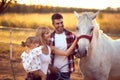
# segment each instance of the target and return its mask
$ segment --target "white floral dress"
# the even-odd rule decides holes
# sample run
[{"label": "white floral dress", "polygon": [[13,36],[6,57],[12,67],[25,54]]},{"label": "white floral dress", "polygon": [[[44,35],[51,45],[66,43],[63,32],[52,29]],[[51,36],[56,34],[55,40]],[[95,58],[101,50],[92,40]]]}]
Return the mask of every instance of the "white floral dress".
[{"label": "white floral dress", "polygon": [[42,52],[41,47],[42,49],[42,46],[38,46],[40,47],[35,48],[29,53],[27,53],[24,51],[21,56],[22,61],[23,65],[24,68],[26,72],[30,72],[40,69],[45,73],[43,74],[47,74],[48,66],[50,62],[51,58],[50,57],[51,50],[49,46],[47,46],[49,51],[48,50],[49,53],[47,55],[43,53]]}]

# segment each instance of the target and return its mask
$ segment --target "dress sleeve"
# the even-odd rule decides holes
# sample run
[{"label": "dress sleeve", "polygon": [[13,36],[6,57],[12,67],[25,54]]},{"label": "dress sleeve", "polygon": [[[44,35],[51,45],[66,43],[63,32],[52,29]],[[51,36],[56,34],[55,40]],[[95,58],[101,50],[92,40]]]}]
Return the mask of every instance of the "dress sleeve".
[{"label": "dress sleeve", "polygon": [[25,60],[25,52],[23,52],[20,57],[22,59],[21,63],[22,62]]},{"label": "dress sleeve", "polygon": [[33,57],[36,56],[43,54],[42,53],[41,47],[36,47],[38,48],[34,48],[31,52],[31,54]]}]

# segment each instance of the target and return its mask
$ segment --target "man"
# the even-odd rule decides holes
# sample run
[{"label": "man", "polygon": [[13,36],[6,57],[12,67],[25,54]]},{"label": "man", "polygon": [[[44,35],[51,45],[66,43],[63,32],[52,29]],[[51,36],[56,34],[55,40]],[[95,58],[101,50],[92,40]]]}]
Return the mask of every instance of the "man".
[{"label": "man", "polygon": [[[57,13],[56,13],[54,14],[53,14],[51,18],[52,20],[52,25],[53,25],[55,29],[53,33],[51,34],[51,38],[50,45],[54,46],[59,49],[61,50],[65,50],[64,51],[68,48],[70,47],[73,42],[75,38],[75,35],[71,32],[67,30],[64,28],[63,17],[61,14]],[[51,77],[51,80],[54,80],[58,79],[58,76],[59,77],[57,73],[59,72],[57,71],[60,71],[62,79],[59,79],[60,80],[70,80],[70,73],[74,72],[75,68],[74,70],[74,62],[73,62],[69,64],[68,64],[70,61],[74,59],[74,56],[77,52],[78,51],[77,46],[76,47],[72,53],[68,56],[61,56],[52,54],[52,55],[51,59],[52,57],[51,66],[53,67],[49,67],[49,68],[51,72],[49,79],[47,80],[50,80],[50,76]],[[64,66],[61,70],[60,68],[64,65],[67,64],[69,65]]]}]

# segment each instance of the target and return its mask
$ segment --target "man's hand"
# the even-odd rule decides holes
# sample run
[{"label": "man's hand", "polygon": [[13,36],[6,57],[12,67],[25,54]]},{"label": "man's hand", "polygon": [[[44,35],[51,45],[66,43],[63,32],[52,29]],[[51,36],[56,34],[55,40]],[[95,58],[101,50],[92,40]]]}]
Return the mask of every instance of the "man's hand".
[{"label": "man's hand", "polygon": [[55,73],[59,72],[59,69],[56,67],[51,67],[50,69],[51,73]]}]

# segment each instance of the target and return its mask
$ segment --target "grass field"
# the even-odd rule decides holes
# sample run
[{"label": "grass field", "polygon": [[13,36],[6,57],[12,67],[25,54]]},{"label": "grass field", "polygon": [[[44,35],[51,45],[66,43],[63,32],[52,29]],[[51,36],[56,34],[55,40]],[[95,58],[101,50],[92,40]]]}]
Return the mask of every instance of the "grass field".
[{"label": "grass field", "polygon": [[[36,28],[40,26],[47,26],[51,28],[53,28],[51,22],[51,17],[53,13],[41,14],[36,13],[30,14],[17,14],[13,13],[15,14],[6,14],[0,15],[0,25],[3,26],[21,28]],[[112,14],[114,13],[100,13],[97,17],[97,22],[99,23],[100,27],[104,32],[109,33],[120,33],[120,13]],[[63,15],[64,19],[64,23],[66,28],[70,30],[75,31],[75,27],[77,22],[77,20],[73,13],[60,13]],[[81,14],[80,12],[79,14]]]}]

